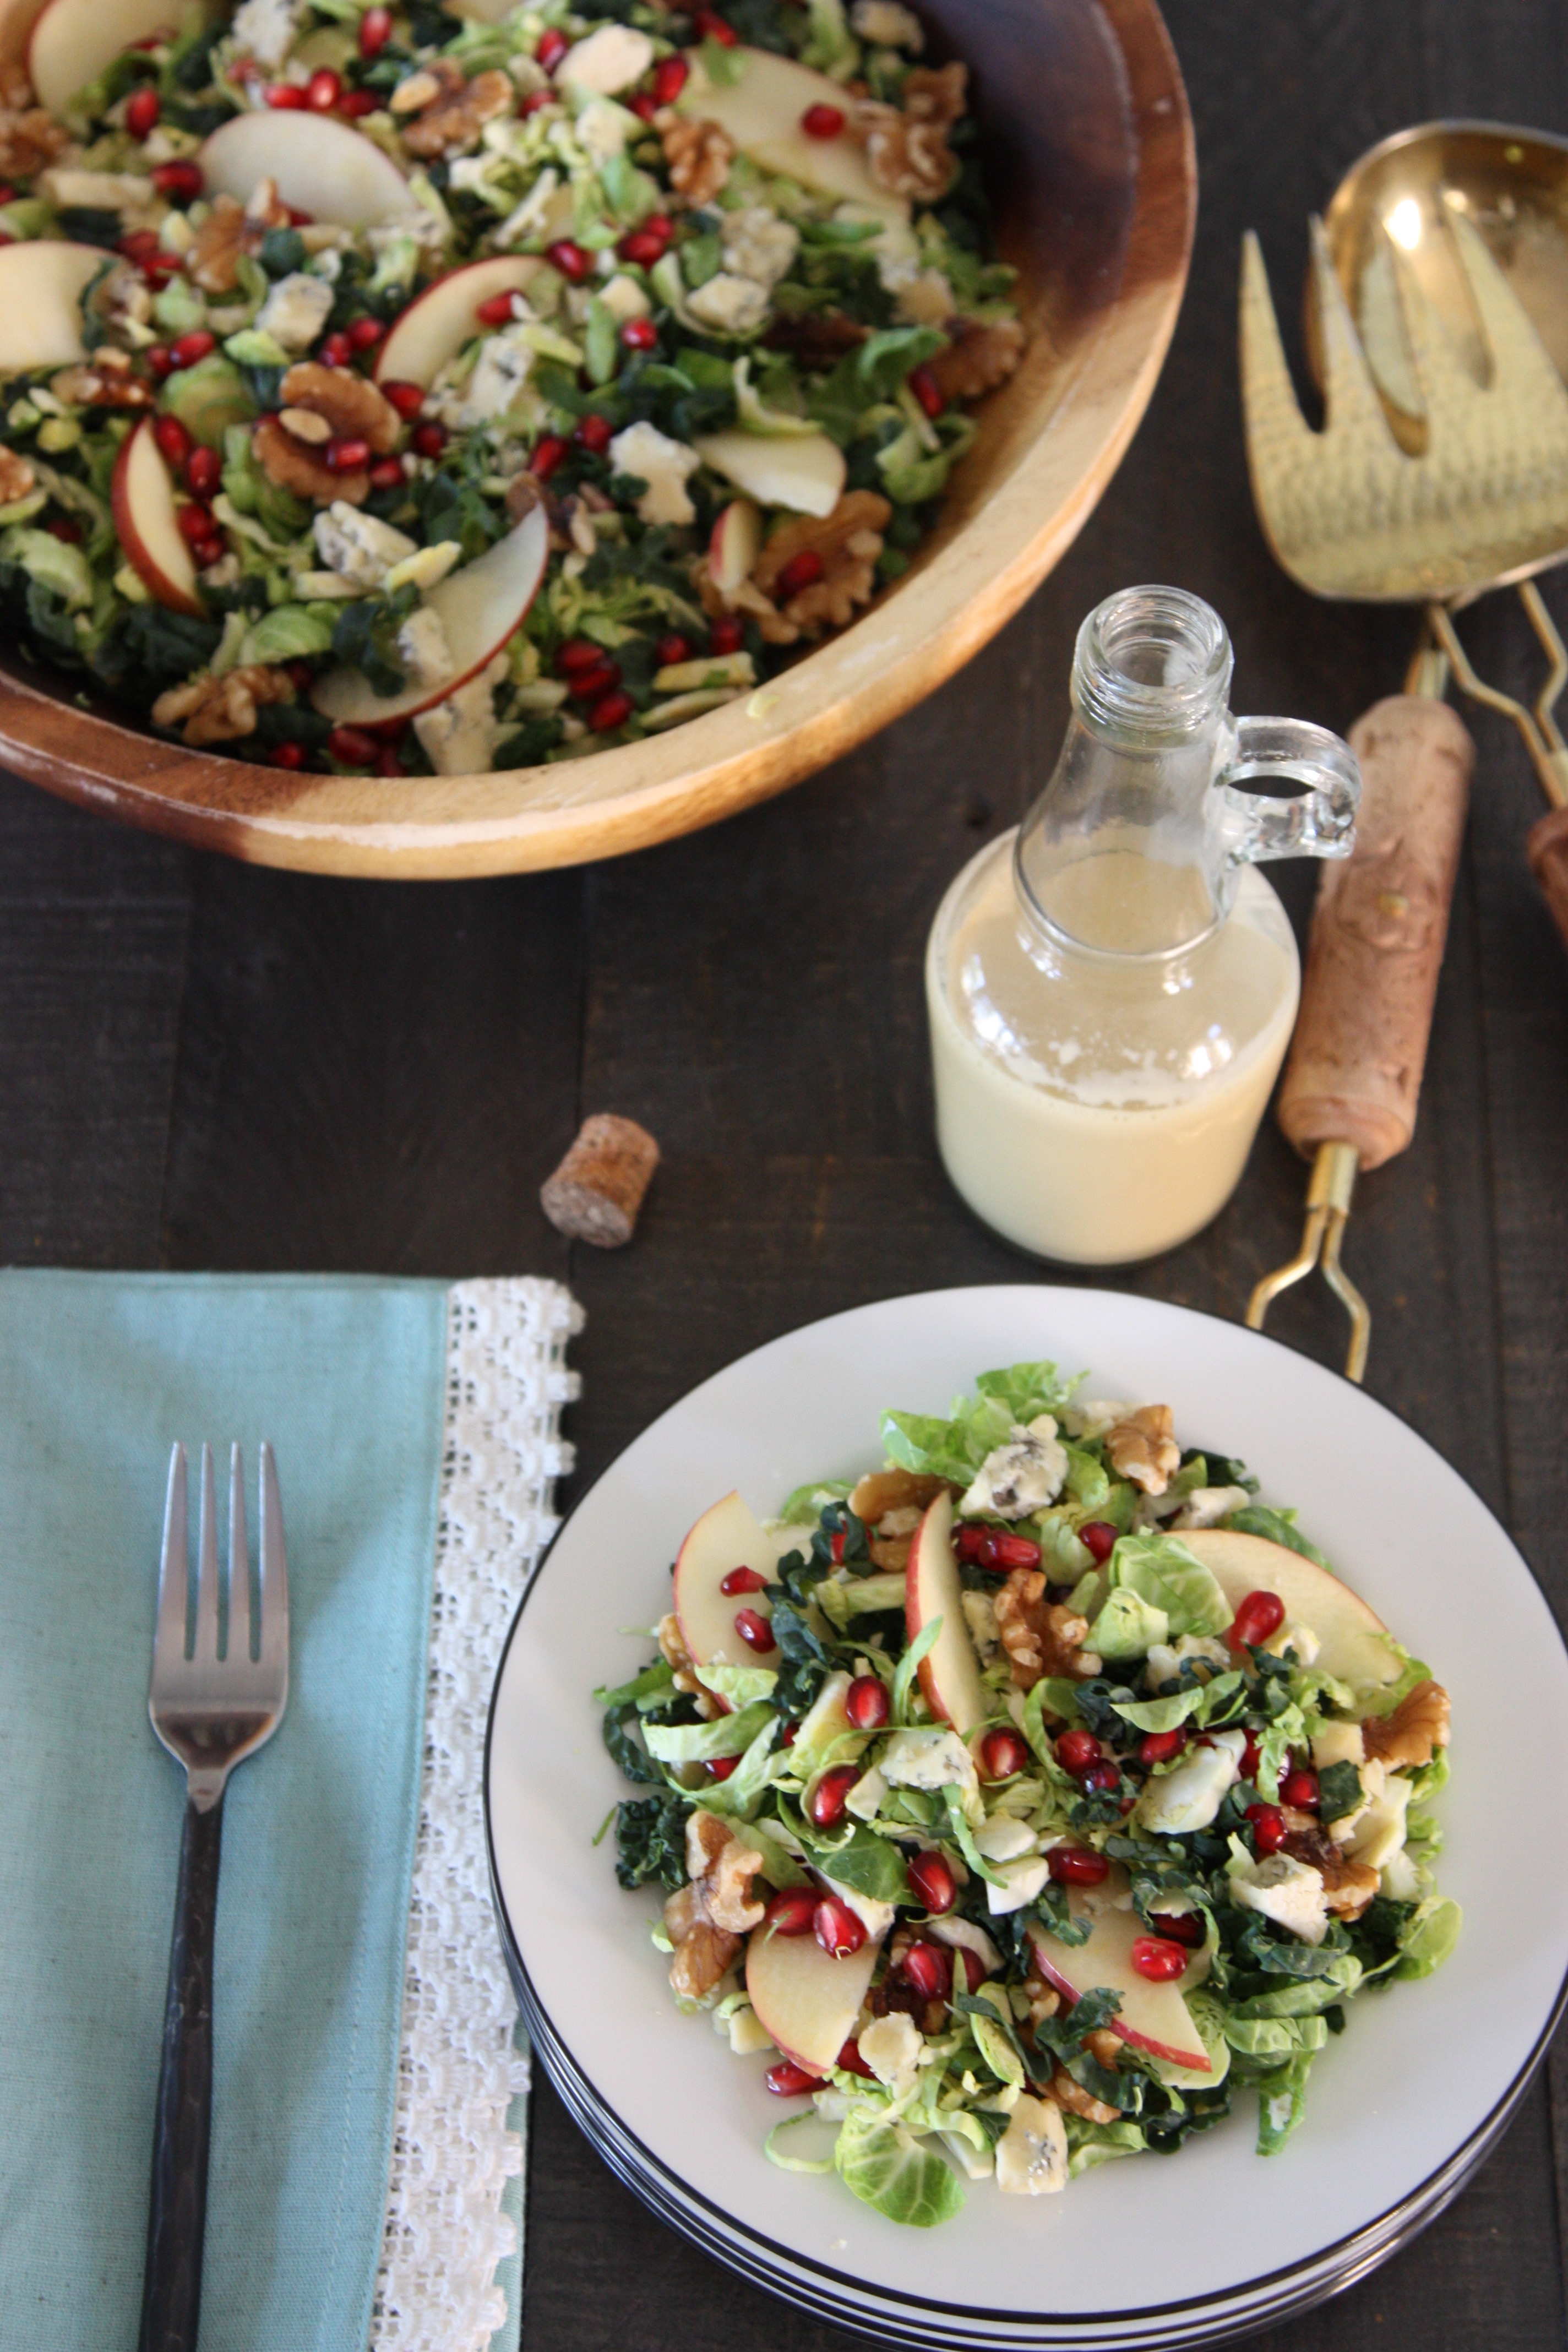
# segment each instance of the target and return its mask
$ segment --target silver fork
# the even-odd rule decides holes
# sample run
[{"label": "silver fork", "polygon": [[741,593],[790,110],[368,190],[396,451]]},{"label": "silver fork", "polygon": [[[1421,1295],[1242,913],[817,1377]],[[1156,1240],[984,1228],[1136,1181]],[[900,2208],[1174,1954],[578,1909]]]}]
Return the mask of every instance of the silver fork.
[{"label": "silver fork", "polygon": [[156,1737],[187,1770],[187,1801],[181,1850],[157,2103],[140,2352],[195,2352],[199,2317],[212,2091],[212,1973],[224,1792],[230,1769],[270,1738],[285,1710],[289,1675],[288,1586],[281,1513],[272,1448],[260,1446],[259,1639],[252,1654],[249,1564],[241,1448],[231,1447],[226,1637],[220,1651],[220,1612],[214,1468],[211,1446],[203,1444],[195,1626],[190,1629],[185,1450],[176,1443],[170,1460],[149,1710]]}]

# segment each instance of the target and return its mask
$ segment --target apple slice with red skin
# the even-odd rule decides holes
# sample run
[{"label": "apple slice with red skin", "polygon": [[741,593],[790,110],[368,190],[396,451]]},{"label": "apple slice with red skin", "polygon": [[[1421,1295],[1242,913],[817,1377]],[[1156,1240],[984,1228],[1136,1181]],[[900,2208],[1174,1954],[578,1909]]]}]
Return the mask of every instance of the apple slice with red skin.
[{"label": "apple slice with red skin", "polygon": [[1081,1946],[1067,1946],[1031,1919],[1027,1929],[1041,1973],[1070,2003],[1090,1990],[1108,1986],[1121,1995],[1121,2008],[1107,2028],[1130,2044],[1203,2075],[1212,2073],[1212,2063],[1189,2013],[1181,1986],[1192,1989],[1207,1973],[1207,1956],[1195,1950],[1181,1979],[1155,1983],[1139,1975],[1130,1958],[1134,1942],[1151,1932],[1130,1904],[1114,1900],[1128,1895],[1128,1877],[1120,1865],[1112,1864],[1110,1877],[1092,1888],[1070,1888],[1068,1906],[1074,1917],[1092,1917],[1089,1937]]},{"label": "apple slice with red skin", "polygon": [[[681,112],[719,124],[733,145],[766,170],[885,215],[908,220],[909,205],[882,187],[872,176],[862,144],[849,132],[847,118],[853,104],[840,83],[783,55],[739,45],[728,53],[735,80],[721,83],[705,79],[689,83],[679,103]],[[802,127],[802,118],[815,107],[829,107],[844,119],[845,127],[833,138],[814,138]]]},{"label": "apple slice with red skin", "polygon": [[906,1635],[911,1643],[934,1618],[942,1618],[941,1631],[917,1669],[921,1687],[934,1715],[963,1738],[995,1707],[982,1684],[980,1664],[962,1607],[963,1587],[952,1543],[953,1507],[952,1496],[943,1493],[929,1507],[914,1537],[906,1570]]},{"label": "apple slice with red skin", "polygon": [[858,1952],[839,1959],[827,1954],[811,1933],[784,1937],[765,1923],[751,1932],[745,1963],[746,1989],[758,2020],[783,2053],[814,2075],[826,2075],[854,2028],[871,1980],[881,1941],[869,1936]]},{"label": "apple slice with red skin", "polygon": [[106,257],[100,248],[61,239],[24,239],[0,247],[0,375],[79,363],[87,356],[81,335],[80,299],[89,281],[104,265]]},{"label": "apple slice with red skin", "polygon": [[419,209],[400,170],[375,142],[342,121],[310,110],[288,110],[261,107],[233,117],[205,140],[195,155],[209,195],[226,194],[246,203],[262,178],[273,180],[280,203],[316,220],[354,230],[416,217]]},{"label": "apple slice with red skin", "polygon": [[318,680],[311,693],[315,708],[336,724],[363,727],[422,712],[447,699],[484,667],[520,628],[544,574],[549,554],[549,522],[542,504],[531,509],[506,536],[472,562],[453,572],[428,592],[426,600],[440,618],[454,664],[451,675],[436,685],[411,687],[394,696],[379,696],[363,671],[349,665],[337,667]]},{"label": "apple slice with red skin", "polygon": [[763,544],[763,517],[753,499],[743,497],[731,500],[719,514],[710,538],[709,566],[714,583],[722,594],[731,595],[751,575]]},{"label": "apple slice with red skin", "polygon": [[33,25],[27,48],[26,72],[39,104],[58,117],[72,99],[132,45],[163,32],[172,37],[182,16],[181,0],[49,0]]},{"label": "apple slice with red skin", "polygon": [[731,1493],[706,1511],[690,1528],[678,1553],[674,1579],[674,1603],[682,1640],[695,1664],[778,1664],[777,1650],[754,1651],[734,1629],[738,1612],[748,1608],[765,1619],[771,1616],[771,1603],[761,1591],[726,1595],[721,1581],[737,1569],[747,1569],[773,1582],[780,1554],[778,1539],[768,1534],[737,1492]]},{"label": "apple slice with red skin", "polygon": [[545,264],[538,256],[502,255],[464,265],[435,281],[401,312],[377,352],[374,373],[377,383],[406,382],[427,388],[439,372],[476,335],[488,331],[476,315],[480,306],[503,294],[523,292]]},{"label": "apple slice with red skin", "polygon": [[1248,1592],[1274,1591],[1285,1604],[1287,1626],[1295,1622],[1310,1630],[1321,1643],[1313,1666],[1359,1689],[1395,1682],[1403,1669],[1383,1624],[1368,1604],[1337,1576],[1287,1547],[1241,1530],[1217,1529],[1177,1530],[1181,1539],[1215,1577],[1234,1612]]},{"label": "apple slice with red skin", "polygon": [[126,558],[154,600],[168,609],[196,616],[205,614],[191,549],[177,526],[174,479],[155,439],[152,417],[143,417],[120,450],[110,481],[110,510],[116,531]]}]

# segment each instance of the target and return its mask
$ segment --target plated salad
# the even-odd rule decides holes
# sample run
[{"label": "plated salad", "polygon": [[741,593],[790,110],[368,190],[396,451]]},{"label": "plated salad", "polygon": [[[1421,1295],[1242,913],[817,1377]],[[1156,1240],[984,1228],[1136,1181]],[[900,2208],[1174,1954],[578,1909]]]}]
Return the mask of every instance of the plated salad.
[{"label": "plated salad", "polygon": [[1014,372],[1025,344],[1008,269],[994,259],[962,62],[927,59],[921,22],[900,0],[576,0],[447,10],[436,0],[245,0],[233,11],[165,0],[49,0],[0,96],[0,596],[20,644],[129,705],[168,738],[287,767],[376,774],[461,773],[553,762],[647,737],[742,697],[902,575],[975,428],[969,406]]},{"label": "plated salad", "polygon": [[1180,1443],[1169,1404],[1084,1400],[1045,1361],[984,1373],[947,1418],[886,1412],[881,1471],[800,1487],[765,1525],[732,1493],[699,1517],[680,1549],[656,1661],[622,1687],[598,1691],[608,1748],[637,1789],[612,1815],[621,1885],[665,1891],[653,1930],[679,2006],[708,2016],[787,2107],[766,2148],[784,2168],[830,2173],[891,2221],[931,2227],[961,2210],[968,2179],[1037,2196],[1115,2157],[1173,2153],[1256,2091],[1259,2153],[1278,2153],[1300,2121],[1310,2072],[1362,1992],[1431,1973],[1456,1942],[1460,1914],[1433,1881],[1441,1832],[1428,1806],[1447,1778],[1448,1696],[1236,1460]]}]

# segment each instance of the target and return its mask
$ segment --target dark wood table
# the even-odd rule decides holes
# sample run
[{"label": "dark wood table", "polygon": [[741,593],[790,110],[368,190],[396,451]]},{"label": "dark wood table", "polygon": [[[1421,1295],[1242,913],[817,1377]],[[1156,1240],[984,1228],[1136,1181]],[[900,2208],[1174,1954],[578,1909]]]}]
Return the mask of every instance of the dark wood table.
[{"label": "dark wood table", "polygon": [[[933,1149],[919,967],[929,919],[952,872],[1040,789],[1065,722],[1071,641],[1080,614],[1115,586],[1152,578],[1184,583],[1220,608],[1237,645],[1237,708],[1299,713],[1340,730],[1401,679],[1413,633],[1408,615],[1313,604],[1273,568],[1253,519],[1243,463],[1234,354],[1238,238],[1258,225],[1288,314],[1305,258],[1305,218],[1362,149],[1396,126],[1447,112],[1568,129],[1568,0],[1173,0],[1169,14],[1196,113],[1203,193],[1193,281],[1170,363],[1132,453],[1073,551],[1008,631],[940,695],[842,766],[723,828],[601,869],[451,887],[333,883],[246,869],[111,828],[6,780],[0,793],[0,1257],[21,1264],[560,1275],[586,1305],[577,1490],[661,1409],[735,1355],[807,1318],[915,1287],[1027,1277],[1029,1265],[971,1221],[946,1185]],[[1448,1456],[1509,1524],[1561,1609],[1568,1600],[1568,967],[1521,859],[1540,793],[1507,723],[1468,712],[1479,748],[1477,788],[1415,1147],[1362,1187],[1348,1255],[1375,1314],[1369,1385]],[[849,2341],[731,2279],[663,2230],[608,2176],[542,2082],[533,2099],[525,2320],[527,2352],[818,2352]],[[1375,2278],[1281,2334],[1293,2347],[1542,2347],[1564,2337],[1563,2229],[1568,2208],[1568,2057],[1560,2056],[1460,2202]],[[1254,1278],[1295,1246],[1304,1172],[1270,1126],[1231,1207],[1197,1243],[1116,1279],[1142,1293],[1239,1318]],[[585,1112],[605,1108],[645,1120],[667,1155],[635,1244],[618,1255],[567,1247],[542,1219],[536,1192]],[[1521,691],[1531,641],[1518,610],[1499,598],[1463,625],[1483,671]],[[1316,1293],[1275,1310],[1279,1334],[1337,1363],[1343,1328]],[[1275,869],[1296,916],[1310,903],[1310,869]],[[1506,1738],[1507,1674],[1500,1661],[1497,1738]]]}]

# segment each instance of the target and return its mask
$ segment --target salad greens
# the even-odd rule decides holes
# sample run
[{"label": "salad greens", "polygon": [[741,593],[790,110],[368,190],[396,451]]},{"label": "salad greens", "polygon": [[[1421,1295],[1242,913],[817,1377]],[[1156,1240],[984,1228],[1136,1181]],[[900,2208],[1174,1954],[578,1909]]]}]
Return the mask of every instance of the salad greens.
[{"label": "salad greens", "polygon": [[638,1789],[613,1814],[619,1883],[665,1897],[653,1931],[681,2007],[708,2012],[739,2055],[768,2054],[767,2087],[794,2105],[766,2143],[780,2168],[829,2173],[889,2220],[927,2228],[955,2215],[973,2179],[1034,2195],[1124,2156],[1173,2153],[1255,2092],[1258,2152],[1276,2154],[1301,2121],[1310,2069],[1363,1992],[1430,1974],[1452,1950],[1461,1921],[1433,1878],[1442,1834],[1429,1806],[1447,1778],[1448,1700],[1232,1458],[1177,1444],[1169,1407],[1085,1401],[1047,1362],[984,1372],[945,1418],[889,1411],[880,1425],[887,1466],[860,1479],[800,1486],[764,1530],[732,1496],[699,1521],[683,1547],[655,1662],[598,1699],[608,1748]]}]

